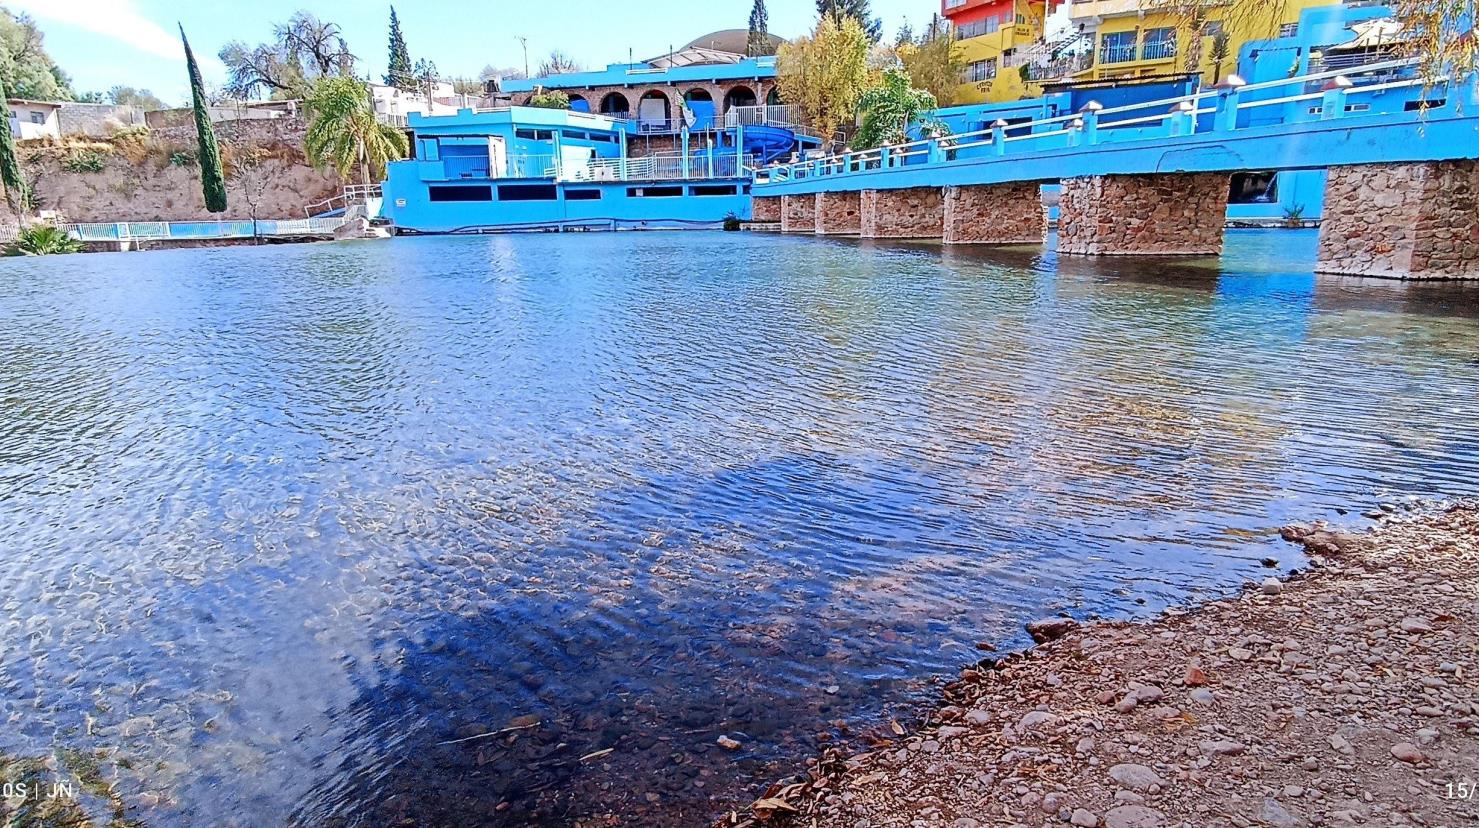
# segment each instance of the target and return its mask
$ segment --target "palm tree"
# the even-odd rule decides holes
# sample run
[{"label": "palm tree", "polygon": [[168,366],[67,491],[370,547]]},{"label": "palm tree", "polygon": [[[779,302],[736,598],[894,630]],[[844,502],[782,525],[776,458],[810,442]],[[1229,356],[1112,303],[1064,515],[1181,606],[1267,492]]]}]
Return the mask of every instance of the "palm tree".
[{"label": "palm tree", "polygon": [[304,104],[311,120],[303,143],[310,160],[317,169],[335,168],[343,180],[350,180],[352,170],[358,169],[361,183],[372,184],[372,175],[383,176],[385,165],[388,161],[405,157],[409,148],[404,134],[392,127],[379,122],[373,109],[367,85],[355,78],[346,76],[330,76],[318,79]]}]

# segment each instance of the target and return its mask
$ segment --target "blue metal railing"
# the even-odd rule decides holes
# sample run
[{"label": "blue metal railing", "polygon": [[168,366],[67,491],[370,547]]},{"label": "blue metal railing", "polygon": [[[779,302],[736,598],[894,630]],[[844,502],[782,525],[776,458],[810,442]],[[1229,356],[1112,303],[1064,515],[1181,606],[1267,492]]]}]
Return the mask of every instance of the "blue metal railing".
[{"label": "blue metal railing", "polygon": [[[944,164],[968,158],[1018,155],[1065,148],[1186,136],[1210,131],[1223,132],[1268,125],[1267,120],[1254,125],[1249,116],[1270,106],[1276,123],[1295,123],[1325,120],[1358,112],[1363,116],[1409,112],[1413,94],[1384,95],[1393,89],[1420,94],[1427,100],[1448,99],[1448,106],[1479,106],[1479,80],[1472,76],[1462,81],[1468,97],[1448,88],[1447,78],[1427,79],[1412,75],[1415,59],[1403,59],[1255,84],[1201,90],[1187,95],[1053,117],[1008,126],[1001,122],[981,130],[823,157],[759,171],[755,193],[762,194],[766,186],[808,179],[855,175],[908,166]],[[1352,80],[1352,85],[1326,83],[1337,78]]]}]

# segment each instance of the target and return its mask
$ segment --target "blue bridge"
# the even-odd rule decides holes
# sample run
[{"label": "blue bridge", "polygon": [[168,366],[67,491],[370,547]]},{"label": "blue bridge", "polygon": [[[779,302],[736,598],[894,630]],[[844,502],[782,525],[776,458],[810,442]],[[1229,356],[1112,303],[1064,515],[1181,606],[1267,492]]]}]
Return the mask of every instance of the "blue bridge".
[{"label": "blue bridge", "polygon": [[872,238],[941,238],[947,243],[1040,244],[1046,231],[1038,185],[1061,181],[1059,250],[1071,254],[1218,254],[1221,248],[1230,174],[1242,171],[1330,168],[1318,270],[1329,272],[1409,278],[1479,278],[1479,138],[1479,85],[1474,77],[1423,79],[1405,59],[1251,85],[1236,80],[1186,95],[1113,108],[1090,103],[1077,113],[1015,124],[999,121],[987,129],[813,159],[763,170],[753,188],[755,221],[779,221],[784,232],[849,233]]}]

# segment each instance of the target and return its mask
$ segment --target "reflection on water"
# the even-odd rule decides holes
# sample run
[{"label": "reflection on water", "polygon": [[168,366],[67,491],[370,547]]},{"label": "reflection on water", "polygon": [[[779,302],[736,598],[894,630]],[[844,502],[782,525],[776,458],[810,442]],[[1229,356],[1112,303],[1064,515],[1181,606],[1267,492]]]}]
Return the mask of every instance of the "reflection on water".
[{"label": "reflection on water", "polygon": [[[7,263],[0,273],[0,520],[4,538],[0,752],[33,755],[56,749],[92,751],[125,793],[131,815],[157,825],[561,824],[614,812],[623,824],[696,824],[786,768],[840,723],[865,727],[924,698],[927,679],[971,660],[975,641],[1015,642],[1022,620],[1048,612],[1139,614],[1237,585],[1269,554],[1294,560],[1269,534],[1279,524],[1411,495],[1456,494],[1479,477],[1479,328],[1472,289],[1313,278],[1313,232],[1235,232],[1221,261],[1065,260],[1040,250],[966,250],[736,234],[535,235],[63,257]],[[735,753],[715,745],[721,733],[744,743]]]}]

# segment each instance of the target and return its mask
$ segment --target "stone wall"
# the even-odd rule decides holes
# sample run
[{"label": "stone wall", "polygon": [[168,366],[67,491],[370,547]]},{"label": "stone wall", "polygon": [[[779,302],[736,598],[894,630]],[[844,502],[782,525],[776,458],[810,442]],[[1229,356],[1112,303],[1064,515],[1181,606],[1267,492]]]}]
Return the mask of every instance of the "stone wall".
[{"label": "stone wall", "polygon": [[819,192],[815,197],[816,233],[826,235],[858,235],[861,231],[861,196],[858,191],[850,192]]},{"label": "stone wall", "polygon": [[816,224],[816,203],[815,196],[811,194],[805,195],[785,195],[781,197],[782,203],[781,223],[783,232],[815,232]]},{"label": "stone wall", "polygon": [[1409,279],[1479,279],[1479,161],[1464,161],[1331,167],[1327,179],[1324,214],[1319,241],[1317,272]]},{"label": "stone wall", "polygon": [[1087,255],[1218,255],[1222,249],[1229,181],[1226,173],[1172,173],[1168,174],[1096,176],[1064,179],[1061,184],[1058,252]]},{"label": "stone wall", "polygon": [[1003,184],[947,187],[944,193],[944,242],[950,244],[974,243],[989,244],[1037,244],[1043,241],[1046,231],[1046,211],[1041,199],[1040,186],[1036,181]]},{"label": "stone wall", "polygon": [[58,111],[58,122],[61,135],[85,135],[95,137],[108,137],[122,128],[145,125],[145,114],[142,107],[130,105],[67,103]]},{"label": "stone wall", "polygon": [[[283,143],[301,147],[307,126],[307,120],[300,116],[268,119],[249,119],[225,121],[214,124],[214,130],[219,142],[237,144],[253,143],[258,144]],[[151,130],[150,136],[158,140],[195,142],[198,137],[193,120],[187,123]]]},{"label": "stone wall", "polygon": [[861,235],[865,238],[940,238],[943,233],[943,195],[941,189],[935,186],[891,190],[864,190],[861,194]]},{"label": "stone wall", "polygon": [[[23,169],[34,184],[41,210],[59,210],[68,222],[176,221],[252,218],[249,194],[256,195],[258,218],[303,218],[303,207],[341,192],[343,184],[335,174],[314,171],[296,145],[277,142],[261,144],[230,144],[223,147],[228,169],[228,210],[220,215],[207,212],[204,203],[198,163],[177,164],[170,162],[171,143],[158,141],[144,154],[96,151],[103,168],[97,172],[67,170],[68,149],[56,147],[22,150]],[[265,154],[258,169],[244,176],[233,173],[232,157],[249,146]],[[195,151],[193,130],[189,142],[179,142],[180,151]]]},{"label": "stone wall", "polygon": [[782,197],[757,197],[752,198],[752,222],[759,223],[780,223],[782,214]]}]

